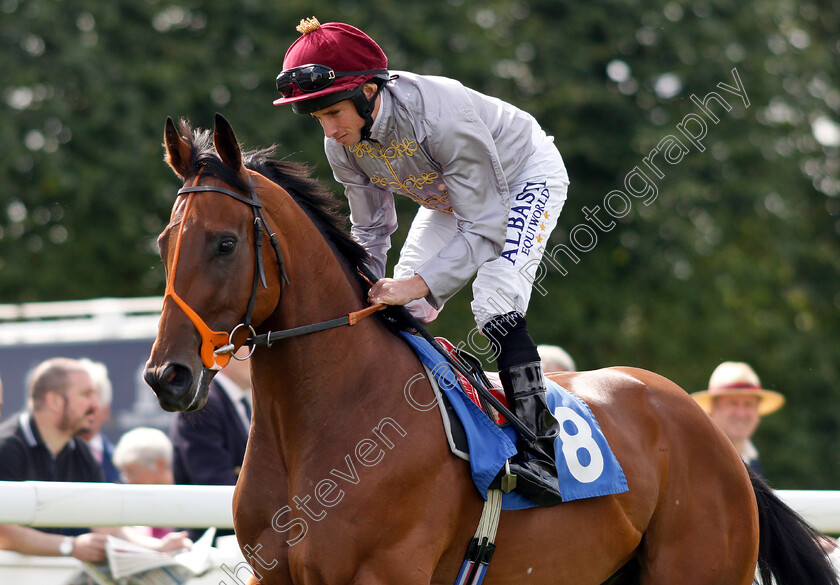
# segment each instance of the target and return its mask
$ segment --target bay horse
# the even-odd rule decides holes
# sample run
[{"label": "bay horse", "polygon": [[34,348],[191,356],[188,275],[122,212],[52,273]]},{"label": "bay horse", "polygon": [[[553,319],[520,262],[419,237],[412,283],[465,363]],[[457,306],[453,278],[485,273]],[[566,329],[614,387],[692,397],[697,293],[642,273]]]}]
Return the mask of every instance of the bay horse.
[{"label": "bay horse", "polygon": [[[158,241],[168,283],[159,329],[144,375],[165,411],[197,410],[205,403],[212,374],[250,337],[253,392],[253,418],[244,464],[234,493],[234,526],[241,549],[250,565],[237,572],[262,585],[364,584],[443,585],[453,584],[484,504],[464,462],[450,454],[439,413],[418,406],[433,403],[432,390],[417,357],[378,314],[350,326],[339,318],[365,309],[365,286],[357,272],[369,256],[347,233],[335,199],[302,165],[272,159],[273,148],[242,152],[230,124],[217,113],[214,132],[165,121],[165,161],[185,181]],[[621,585],[749,585],[758,563],[767,584],[772,574],[778,585],[834,585],[838,584],[812,530],[758,478],[750,475],[730,443],[698,405],[676,384],[652,372],[623,366],[588,372],[555,374],[550,377],[588,403],[626,474],[629,492],[568,502],[552,507],[502,512],[495,555],[486,577],[486,584]],[[271,332],[304,333],[277,341]],[[327,321],[331,328],[298,329]]]}]

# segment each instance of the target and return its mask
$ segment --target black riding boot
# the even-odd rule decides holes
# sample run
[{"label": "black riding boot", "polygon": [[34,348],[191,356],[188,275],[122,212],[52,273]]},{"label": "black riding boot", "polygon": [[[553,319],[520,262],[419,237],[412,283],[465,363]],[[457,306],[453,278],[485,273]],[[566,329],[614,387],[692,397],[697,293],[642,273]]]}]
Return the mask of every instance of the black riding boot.
[{"label": "black riding boot", "polygon": [[510,472],[516,476],[516,489],[527,496],[539,505],[548,506],[561,502],[555,463],[554,442],[560,427],[546,404],[546,387],[539,356],[536,346],[527,331],[524,315],[516,312],[492,318],[484,327],[483,331],[499,354],[497,360],[503,388],[513,414],[537,437],[532,440],[521,435],[518,446],[519,453],[510,460]]},{"label": "black riding boot", "polygon": [[511,461],[511,472],[518,476],[517,486],[533,500],[540,505],[552,505],[561,501],[557,479],[554,443],[559,431],[559,425],[546,404],[546,388],[540,361],[535,361],[513,367],[500,371],[500,377],[508,402],[514,413],[536,436],[532,441],[521,435],[518,446],[519,452]]}]

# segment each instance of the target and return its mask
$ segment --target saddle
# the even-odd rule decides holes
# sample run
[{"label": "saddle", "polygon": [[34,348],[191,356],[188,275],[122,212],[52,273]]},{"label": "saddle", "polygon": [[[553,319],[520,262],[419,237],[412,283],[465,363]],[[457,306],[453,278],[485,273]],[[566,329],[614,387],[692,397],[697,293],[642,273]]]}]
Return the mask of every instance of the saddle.
[{"label": "saddle", "polygon": [[[503,389],[498,372],[485,372],[479,359],[467,352],[456,347],[444,337],[434,337],[438,342],[453,358],[461,363],[467,371],[481,383],[506,407],[510,407]],[[496,425],[501,427],[509,423],[506,418],[484,399],[466,377],[459,372],[455,371],[462,388],[472,401],[487,414]]]},{"label": "saddle", "polygon": [[[448,360],[425,339],[404,331],[401,335],[412,347],[422,362],[434,391],[449,445],[454,455],[468,461],[475,485],[485,499],[491,489],[501,487],[499,480],[503,477],[507,461],[516,454],[517,432],[513,424],[504,420],[492,406],[487,404],[465,376],[449,366]],[[564,501],[621,493],[628,489],[624,473],[591,411],[584,401],[551,380],[547,380],[547,404],[561,425],[561,431],[555,443],[556,465],[560,490]],[[461,352],[445,339],[435,338],[436,345],[456,354],[462,368],[497,399],[504,407],[506,402],[497,376],[483,372],[479,360],[465,352]],[[502,509],[511,510],[530,508],[539,505],[517,490],[503,489]]]}]

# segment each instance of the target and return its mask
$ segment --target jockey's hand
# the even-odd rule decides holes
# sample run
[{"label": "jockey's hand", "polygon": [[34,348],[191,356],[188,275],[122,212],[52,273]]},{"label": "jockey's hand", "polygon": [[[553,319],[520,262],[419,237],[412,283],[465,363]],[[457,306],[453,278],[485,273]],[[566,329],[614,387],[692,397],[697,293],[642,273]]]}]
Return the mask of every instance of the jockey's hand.
[{"label": "jockey's hand", "polygon": [[421,276],[415,274],[412,278],[398,279],[384,278],[377,281],[370,289],[368,295],[368,299],[371,304],[383,303],[389,305],[404,305],[414,300],[422,298],[430,294],[430,290]]}]

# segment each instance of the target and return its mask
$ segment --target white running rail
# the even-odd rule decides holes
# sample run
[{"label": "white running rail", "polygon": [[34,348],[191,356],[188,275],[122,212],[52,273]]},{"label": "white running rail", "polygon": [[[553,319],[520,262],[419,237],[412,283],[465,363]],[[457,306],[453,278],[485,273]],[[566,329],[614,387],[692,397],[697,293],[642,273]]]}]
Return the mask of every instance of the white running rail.
[{"label": "white running rail", "polygon": [[[101,484],[58,482],[0,482],[0,523],[22,524],[33,526],[75,527],[131,525],[232,528],[232,486],[185,486]],[[840,491],[800,490],[778,490],[780,498],[802,515],[817,529],[828,534],[840,534]]]}]

